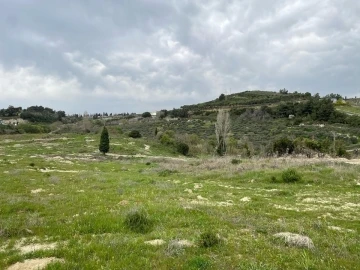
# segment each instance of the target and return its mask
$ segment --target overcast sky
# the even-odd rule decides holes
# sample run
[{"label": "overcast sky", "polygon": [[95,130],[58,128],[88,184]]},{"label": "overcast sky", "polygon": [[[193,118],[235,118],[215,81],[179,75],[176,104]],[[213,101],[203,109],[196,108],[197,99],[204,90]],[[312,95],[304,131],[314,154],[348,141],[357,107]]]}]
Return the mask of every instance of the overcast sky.
[{"label": "overcast sky", "polygon": [[0,109],[10,105],[26,107],[33,105],[42,105],[69,113],[98,112],[140,112],[176,108],[185,104],[192,104],[211,100],[223,93],[232,93],[258,89],[277,91],[281,88],[297,91],[325,94],[338,93],[348,97],[360,95],[360,1],[354,0],[200,0],[0,0]]}]

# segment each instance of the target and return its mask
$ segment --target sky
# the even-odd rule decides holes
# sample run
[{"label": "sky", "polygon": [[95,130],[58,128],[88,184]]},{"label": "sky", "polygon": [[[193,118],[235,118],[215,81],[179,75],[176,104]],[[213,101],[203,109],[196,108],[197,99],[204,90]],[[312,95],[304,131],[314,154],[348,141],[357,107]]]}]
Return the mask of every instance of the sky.
[{"label": "sky", "polygon": [[58,110],[63,110],[67,113],[138,112],[177,108],[183,105],[195,104],[215,99],[222,93],[228,94],[250,90],[278,91],[283,88],[293,91],[325,94],[338,93],[346,97],[360,96],[360,1],[354,0],[128,0],[0,0],[0,108],[6,108],[10,105],[26,107],[34,105],[40,105]]}]

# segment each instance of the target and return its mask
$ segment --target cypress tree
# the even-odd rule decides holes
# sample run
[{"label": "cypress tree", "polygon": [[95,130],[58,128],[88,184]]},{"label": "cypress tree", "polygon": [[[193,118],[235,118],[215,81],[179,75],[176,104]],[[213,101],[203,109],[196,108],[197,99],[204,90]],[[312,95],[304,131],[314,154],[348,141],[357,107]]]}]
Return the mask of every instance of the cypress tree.
[{"label": "cypress tree", "polygon": [[99,149],[104,155],[108,152],[109,152],[109,134],[107,129],[104,125],[104,127],[102,131],[100,140]]}]

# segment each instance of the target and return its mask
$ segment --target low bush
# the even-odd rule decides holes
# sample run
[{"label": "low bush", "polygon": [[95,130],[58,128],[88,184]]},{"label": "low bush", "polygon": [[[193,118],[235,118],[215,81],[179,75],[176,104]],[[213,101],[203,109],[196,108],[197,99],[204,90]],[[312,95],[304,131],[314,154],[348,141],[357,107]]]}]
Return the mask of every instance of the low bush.
[{"label": "low bush", "polygon": [[181,142],[179,142],[176,144],[176,148],[177,152],[185,156],[188,155],[189,151],[189,145],[185,143]]},{"label": "low bush", "polygon": [[281,156],[287,154],[292,154],[294,150],[295,147],[293,141],[287,138],[281,138],[275,141],[274,140],[273,148],[273,152],[278,154],[278,156]]},{"label": "low bush", "polygon": [[282,181],[286,183],[291,183],[300,181],[302,177],[301,176],[295,169],[288,169],[284,171],[283,170],[282,177]]},{"label": "low bush", "polygon": [[132,138],[141,138],[142,137],[141,133],[137,130],[134,130],[130,131],[130,132],[128,136]]},{"label": "low bush", "polygon": [[46,125],[32,124],[27,124],[23,123],[25,124],[19,124],[17,127],[17,128],[20,132],[21,133],[30,133],[34,134],[43,133],[48,133],[51,131],[50,127]]},{"label": "low bush", "polygon": [[232,159],[231,162],[232,164],[236,165],[241,163],[241,160],[237,159]]},{"label": "low bush", "polygon": [[126,216],[125,221],[124,223],[126,227],[130,229],[131,231],[139,233],[145,233],[150,232],[153,226],[153,222],[150,220],[148,215],[146,211],[142,209],[134,209],[129,212]]}]

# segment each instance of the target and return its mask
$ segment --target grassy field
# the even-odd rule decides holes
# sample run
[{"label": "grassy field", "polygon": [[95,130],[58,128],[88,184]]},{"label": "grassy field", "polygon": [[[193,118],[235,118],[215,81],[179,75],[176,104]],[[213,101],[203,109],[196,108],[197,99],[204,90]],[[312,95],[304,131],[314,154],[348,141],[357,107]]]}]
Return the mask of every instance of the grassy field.
[{"label": "grassy field", "polygon": [[[25,135],[1,136],[0,142],[0,269],[27,269],[31,263],[38,266],[49,263],[46,269],[335,269],[359,269],[360,257],[360,185],[359,164],[358,160],[308,159],[285,158],[279,159],[258,159],[240,160],[232,157],[199,159],[179,157],[159,144],[152,143],[145,139],[132,139],[111,133],[111,151],[106,157],[97,152],[99,135]],[[294,184],[282,182],[283,171],[294,167],[302,179]],[[278,238],[273,235],[285,232],[296,234],[302,241]],[[146,226],[141,229],[128,220],[137,212],[141,217],[135,221]]]},{"label": "grassy field", "polygon": [[354,106],[338,106],[336,107],[338,111],[346,113],[351,115],[355,115],[359,116],[360,114],[360,106],[356,106],[352,105]]}]

